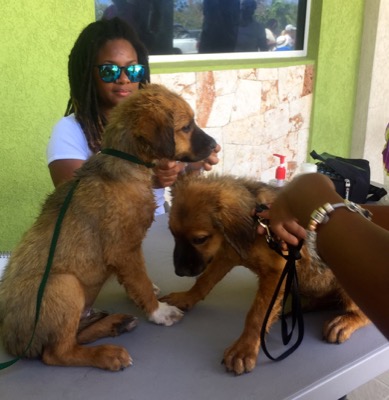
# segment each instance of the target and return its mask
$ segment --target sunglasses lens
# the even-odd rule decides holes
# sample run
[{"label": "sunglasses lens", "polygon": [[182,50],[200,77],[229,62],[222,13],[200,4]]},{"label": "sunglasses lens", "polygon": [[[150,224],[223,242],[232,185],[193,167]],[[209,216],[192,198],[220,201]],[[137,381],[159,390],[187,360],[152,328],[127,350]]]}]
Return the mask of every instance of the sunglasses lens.
[{"label": "sunglasses lens", "polygon": [[125,71],[128,78],[131,82],[136,83],[141,82],[144,76],[145,72],[145,67],[142,65],[136,64],[138,65],[131,65],[126,68]]},{"label": "sunglasses lens", "polygon": [[117,65],[110,65],[106,64],[108,65],[103,65],[99,66],[99,73],[101,78],[104,82],[111,83],[118,79],[120,75],[121,70],[120,69]]}]

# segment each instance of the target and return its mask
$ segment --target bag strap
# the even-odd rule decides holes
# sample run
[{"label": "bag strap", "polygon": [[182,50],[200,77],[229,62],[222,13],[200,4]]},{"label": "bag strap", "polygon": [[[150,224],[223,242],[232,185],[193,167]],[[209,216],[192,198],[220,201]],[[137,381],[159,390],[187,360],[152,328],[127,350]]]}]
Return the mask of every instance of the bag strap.
[{"label": "bag strap", "polygon": [[366,201],[372,202],[376,202],[378,201],[387,194],[387,191],[382,187],[378,187],[374,185],[370,184],[369,189],[368,195]]},{"label": "bag strap", "polygon": [[310,155],[313,159],[323,161],[321,162],[325,162],[326,159],[319,154],[314,150],[313,149],[310,153]]}]

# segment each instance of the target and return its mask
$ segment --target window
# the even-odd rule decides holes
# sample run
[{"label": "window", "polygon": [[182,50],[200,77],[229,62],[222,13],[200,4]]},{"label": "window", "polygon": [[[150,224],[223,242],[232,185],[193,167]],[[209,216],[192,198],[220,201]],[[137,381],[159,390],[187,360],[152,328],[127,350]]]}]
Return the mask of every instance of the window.
[{"label": "window", "polygon": [[96,19],[118,17],[125,19],[135,28],[151,54],[150,60],[158,62],[197,60],[236,59],[239,51],[239,59],[273,58],[305,56],[307,52],[308,25],[311,0],[111,0],[95,0]]}]

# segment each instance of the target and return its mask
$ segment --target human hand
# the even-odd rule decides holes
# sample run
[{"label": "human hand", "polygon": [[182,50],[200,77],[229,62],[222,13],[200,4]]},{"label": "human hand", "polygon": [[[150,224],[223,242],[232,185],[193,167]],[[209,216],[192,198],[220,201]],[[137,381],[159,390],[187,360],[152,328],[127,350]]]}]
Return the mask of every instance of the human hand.
[{"label": "human hand", "polygon": [[217,145],[209,157],[201,161],[197,162],[190,163],[187,168],[192,171],[200,170],[202,169],[206,171],[211,171],[214,164],[215,166],[219,161],[218,154],[216,153],[220,153],[221,147],[218,143]]},{"label": "human hand", "polygon": [[[270,209],[257,214],[259,216],[270,220],[270,227],[272,232],[284,241],[293,245],[297,245],[299,240],[306,238],[306,231],[304,227],[308,225],[311,213],[320,206],[327,202],[333,203],[338,202],[343,200],[336,192],[333,184],[329,178],[322,174],[304,174],[294,179],[278,192],[277,196]],[[259,227],[257,232],[263,235],[263,228]]]},{"label": "human hand", "polygon": [[209,171],[211,170],[213,165],[215,165],[219,162],[218,153],[220,152],[221,148],[222,147],[218,144],[217,144],[214,150],[207,159],[204,160],[204,169],[205,171]]},{"label": "human hand", "polygon": [[154,169],[154,188],[161,188],[168,187],[174,184],[177,179],[178,175],[185,169],[186,164],[174,161],[166,160],[168,159],[164,159],[159,161],[157,165]]},{"label": "human hand", "polygon": [[[269,227],[273,234],[282,241],[290,244],[296,246],[301,239],[305,239],[306,235],[306,231],[298,222],[287,210],[283,209],[282,201],[278,202],[275,204],[271,205],[269,209],[255,214],[259,217],[266,219],[270,221]],[[263,235],[267,233],[266,229],[262,225],[258,225],[257,231],[259,235]]]}]

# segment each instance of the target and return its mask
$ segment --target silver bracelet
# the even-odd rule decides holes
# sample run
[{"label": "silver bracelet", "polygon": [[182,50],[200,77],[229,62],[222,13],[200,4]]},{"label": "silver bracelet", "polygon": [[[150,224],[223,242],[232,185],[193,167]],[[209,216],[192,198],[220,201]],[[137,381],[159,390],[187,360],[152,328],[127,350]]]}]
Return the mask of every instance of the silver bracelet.
[{"label": "silver bracelet", "polygon": [[328,222],[331,213],[340,208],[345,208],[352,212],[355,212],[370,220],[372,216],[371,212],[354,203],[344,199],[345,202],[333,204],[327,203],[312,212],[310,220],[307,229],[306,246],[312,261],[311,268],[316,269],[319,273],[323,273],[328,267],[318,254],[316,240],[317,242],[317,229],[320,224],[324,224]]},{"label": "silver bracelet", "polygon": [[314,231],[317,229],[318,225],[327,223],[329,219],[331,213],[335,211],[336,209],[345,207],[347,209],[352,212],[358,213],[360,215],[370,220],[371,220],[372,214],[370,211],[363,208],[357,204],[348,200],[344,200],[344,202],[334,204],[326,203],[322,206],[312,212],[310,221],[309,221],[307,229],[309,231]]}]

